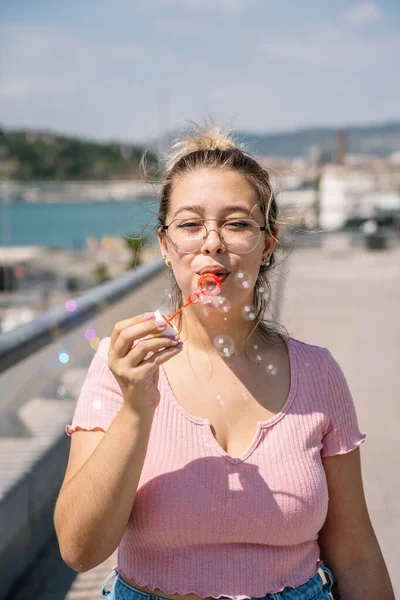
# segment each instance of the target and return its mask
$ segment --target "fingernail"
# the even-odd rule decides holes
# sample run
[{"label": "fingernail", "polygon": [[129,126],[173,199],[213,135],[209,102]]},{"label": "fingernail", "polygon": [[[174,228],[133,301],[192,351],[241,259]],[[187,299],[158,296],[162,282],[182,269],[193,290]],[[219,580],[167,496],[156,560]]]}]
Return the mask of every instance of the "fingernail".
[{"label": "fingernail", "polygon": [[153,319],[154,317],[154,312],[147,312],[144,314],[144,318],[147,320]]},{"label": "fingernail", "polygon": [[179,342],[176,346],[176,348],[181,349],[183,346],[183,342]]},{"label": "fingernail", "polygon": [[165,328],[167,324],[164,320],[156,320],[155,323],[158,328],[162,328],[161,327]]},{"label": "fingernail", "polygon": [[179,340],[180,338],[180,336],[181,335],[177,334],[173,336],[174,341],[175,340]]}]

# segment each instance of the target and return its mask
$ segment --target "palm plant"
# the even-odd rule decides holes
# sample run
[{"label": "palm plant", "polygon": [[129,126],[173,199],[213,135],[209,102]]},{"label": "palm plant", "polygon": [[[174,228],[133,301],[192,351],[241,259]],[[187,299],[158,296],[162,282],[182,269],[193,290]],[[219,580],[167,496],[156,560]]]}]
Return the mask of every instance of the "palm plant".
[{"label": "palm plant", "polygon": [[144,249],[150,241],[148,237],[142,234],[136,234],[138,233],[124,236],[124,242],[126,246],[132,253],[132,257],[128,265],[129,269],[138,267],[142,261],[142,253]]}]

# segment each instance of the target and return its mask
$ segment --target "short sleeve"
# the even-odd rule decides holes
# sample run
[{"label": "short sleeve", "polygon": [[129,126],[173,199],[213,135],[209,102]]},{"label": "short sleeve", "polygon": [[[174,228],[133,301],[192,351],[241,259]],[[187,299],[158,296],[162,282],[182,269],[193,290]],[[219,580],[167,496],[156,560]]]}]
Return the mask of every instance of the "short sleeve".
[{"label": "short sleeve", "polygon": [[360,433],[357,416],[353,399],[343,372],[341,368],[328,349],[325,349],[327,356],[327,414],[329,419],[329,423],[322,440],[323,446],[321,453],[323,457],[346,453],[358,447],[366,438],[365,434]]},{"label": "short sleeve", "polygon": [[89,431],[97,430],[106,431],[112,423],[123,404],[123,396],[118,383],[108,366],[108,351],[110,344],[111,338],[107,337],[102,339],[89,367],[78,399],[73,418],[72,424],[66,426],[65,430],[68,436],[78,430],[84,430]]}]

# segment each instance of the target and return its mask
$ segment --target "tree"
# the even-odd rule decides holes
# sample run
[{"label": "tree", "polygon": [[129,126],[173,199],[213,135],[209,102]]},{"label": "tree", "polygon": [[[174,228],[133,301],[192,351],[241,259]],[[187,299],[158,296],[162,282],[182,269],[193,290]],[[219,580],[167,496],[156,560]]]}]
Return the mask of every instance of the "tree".
[{"label": "tree", "polygon": [[129,262],[128,269],[135,268],[141,264],[141,256],[144,249],[149,243],[150,240],[148,236],[141,234],[135,234],[125,235],[124,238],[124,242],[127,248],[131,251],[132,255],[131,261]]}]

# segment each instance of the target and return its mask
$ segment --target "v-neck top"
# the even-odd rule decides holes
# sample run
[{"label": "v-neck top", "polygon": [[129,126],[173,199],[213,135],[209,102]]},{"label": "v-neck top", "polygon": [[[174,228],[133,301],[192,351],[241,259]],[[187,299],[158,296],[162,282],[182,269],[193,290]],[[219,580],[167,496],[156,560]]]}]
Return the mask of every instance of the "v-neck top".
[{"label": "v-neck top", "polygon": [[[225,597],[241,600],[279,592],[287,586],[298,587],[317,573],[321,562],[317,536],[324,523],[328,508],[328,491],[322,457],[346,453],[358,447],[367,436],[360,433],[355,406],[343,371],[328,349],[285,337],[289,354],[291,383],[288,397],[280,412],[268,420],[257,422],[255,434],[248,448],[238,457],[229,456],[214,438],[209,420],[192,415],[177,401],[162,366],[159,377],[160,403],[155,411],[146,456],[127,527],[119,545],[117,571],[140,585],[169,594],[196,594],[201,597]],[[107,430],[123,404],[123,397],[117,381],[108,367],[109,338],[103,338],[86,375],[71,424],[66,426],[68,436],[78,430]],[[270,376],[266,374],[266,388]]]},{"label": "v-neck top", "polygon": [[227,460],[233,464],[237,464],[247,459],[253,451],[259,442],[264,428],[272,426],[284,417],[290,406],[295,396],[297,387],[297,371],[296,354],[293,349],[291,338],[282,336],[286,344],[289,356],[290,374],[290,387],[287,399],[279,412],[269,419],[265,421],[257,421],[255,434],[248,448],[238,457],[233,457],[227,454],[215,438],[212,432],[211,423],[209,419],[196,417],[187,411],[177,400],[171,388],[163,364],[160,368],[160,375],[162,379],[161,387],[168,396],[169,400],[184,417],[193,423],[205,426],[205,435],[209,437],[210,443],[214,445],[217,452]]}]

